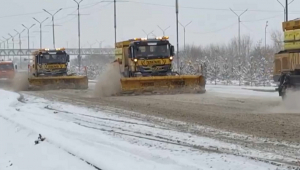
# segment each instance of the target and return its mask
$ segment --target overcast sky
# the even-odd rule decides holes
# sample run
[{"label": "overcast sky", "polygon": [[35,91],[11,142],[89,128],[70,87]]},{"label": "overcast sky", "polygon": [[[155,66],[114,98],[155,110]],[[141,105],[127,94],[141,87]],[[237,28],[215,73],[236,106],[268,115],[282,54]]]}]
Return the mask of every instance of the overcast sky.
[{"label": "overcast sky", "polygon": [[[264,38],[265,21],[269,21],[268,34],[273,30],[281,30],[281,23],[283,19],[283,7],[275,0],[179,0],[179,20],[184,25],[192,21],[192,22],[186,29],[186,44],[205,45],[212,43],[224,43],[230,40],[232,37],[237,36],[238,25],[236,15],[229,10],[230,7],[239,14],[248,7],[248,11],[241,16],[241,34],[251,35],[254,40],[257,41]],[[42,20],[50,16],[41,9],[48,10],[53,13],[60,8],[64,9],[55,15],[55,23],[60,26],[55,26],[56,47],[77,47],[77,22],[76,9],[76,3],[72,0],[0,0],[1,4],[0,9],[0,37],[4,36],[8,38],[8,33],[15,35],[14,29],[23,30],[22,23],[29,27],[32,23],[38,23],[32,17]],[[121,0],[117,0],[117,37],[117,41],[125,40],[130,38],[139,37],[147,37],[142,31],[150,32],[153,30],[155,35],[160,36],[162,32],[157,25],[163,28],[171,27],[166,31],[166,35],[170,36],[171,43],[176,44],[176,27],[175,0],[128,0],[121,2]],[[84,0],[81,4],[81,13],[86,15],[81,15],[81,32],[82,38],[81,42],[83,47],[89,47],[89,43],[94,47],[100,46],[96,41],[104,40],[102,47],[109,46],[113,46],[114,40],[113,7],[113,0]],[[51,24],[51,16],[45,23],[43,27],[43,47],[52,48],[52,27],[47,25]],[[39,47],[39,24],[30,30],[30,46]],[[296,8],[300,6],[300,0],[295,0],[289,7],[289,19],[294,19],[300,17],[300,10]],[[27,48],[27,32],[23,32],[23,37],[22,46]],[[183,45],[183,28],[179,26],[180,45]],[[15,48],[19,48],[16,43]],[[284,0],[280,1],[284,4]]]}]

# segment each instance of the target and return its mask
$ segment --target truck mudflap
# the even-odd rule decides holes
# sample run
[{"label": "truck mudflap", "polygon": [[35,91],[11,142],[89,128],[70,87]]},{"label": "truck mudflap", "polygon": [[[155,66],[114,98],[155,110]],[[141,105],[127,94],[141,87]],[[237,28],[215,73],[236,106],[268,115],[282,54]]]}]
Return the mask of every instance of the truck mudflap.
[{"label": "truck mudflap", "polygon": [[204,93],[205,91],[205,80],[203,76],[201,75],[181,75],[177,76],[161,76],[143,77],[139,77],[121,78],[121,94],[117,94],[119,95],[132,94],[136,95],[143,94],[166,94],[189,93]]}]

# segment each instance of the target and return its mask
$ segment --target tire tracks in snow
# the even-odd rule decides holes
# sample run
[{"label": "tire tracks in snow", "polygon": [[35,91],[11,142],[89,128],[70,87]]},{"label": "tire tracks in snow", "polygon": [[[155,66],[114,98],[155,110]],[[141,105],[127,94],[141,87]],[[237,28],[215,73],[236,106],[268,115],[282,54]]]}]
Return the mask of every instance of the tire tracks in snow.
[{"label": "tire tracks in snow", "polygon": [[[82,123],[78,122],[73,122],[80,126],[87,128],[98,130],[106,132],[118,134],[142,139],[154,141],[180,146],[187,147],[193,149],[205,151],[210,152],[221,153],[238,156],[247,158],[278,166],[289,165],[291,169],[299,169],[298,165],[292,162],[287,162],[280,160],[265,159],[251,156],[243,155],[242,155],[238,153],[233,153],[234,150],[228,149],[227,150],[221,149],[217,147],[213,147],[207,148],[203,146],[197,145],[192,144],[184,142],[178,140],[174,140],[159,136],[155,135],[147,134],[139,132],[135,132],[122,129],[123,128],[119,129],[125,131],[133,133],[134,134],[130,134],[122,132],[118,132],[112,129],[108,129],[110,130],[104,128],[94,127],[87,125],[83,124],[82,122],[84,122],[82,119],[76,119],[80,121]],[[75,115],[81,117],[86,117],[93,118],[106,121],[112,121],[120,123],[131,124],[141,126],[166,130],[170,130],[171,129],[161,127],[157,127],[146,124],[141,124],[133,122],[126,121],[107,118],[103,118],[101,117],[83,114],[69,112],[61,110],[48,107],[45,107],[45,109],[56,111],[62,113],[64,113],[68,115]],[[93,123],[94,122],[90,122],[86,121],[86,123]],[[70,117],[72,118],[76,120],[74,117]],[[99,126],[105,126],[103,125],[99,124],[101,125]],[[23,100],[23,104],[24,102],[24,98]],[[108,128],[112,128],[114,127],[110,127]]]}]

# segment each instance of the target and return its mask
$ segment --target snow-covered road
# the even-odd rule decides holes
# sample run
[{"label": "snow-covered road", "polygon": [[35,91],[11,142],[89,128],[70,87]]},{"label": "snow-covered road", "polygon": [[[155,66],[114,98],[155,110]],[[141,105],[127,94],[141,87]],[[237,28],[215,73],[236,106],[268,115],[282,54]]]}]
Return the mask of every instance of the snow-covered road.
[{"label": "snow-covered road", "polygon": [[[250,149],[246,147],[223,142],[208,138],[196,136],[188,133],[179,132],[166,126],[157,125],[147,122],[128,118],[90,108],[85,108],[58,102],[50,101],[36,97],[26,95],[22,98],[16,93],[0,90],[0,130],[0,169],[69,169],[89,169],[118,170],[123,169],[138,170],[143,169],[147,170],[160,169],[180,170],[217,169],[234,169],[238,170],[243,169],[255,170],[275,169],[279,167],[265,162],[279,160],[288,161],[294,161],[292,158],[279,156],[273,154]],[[34,146],[34,140],[38,138],[38,133],[47,138],[43,143]]]}]

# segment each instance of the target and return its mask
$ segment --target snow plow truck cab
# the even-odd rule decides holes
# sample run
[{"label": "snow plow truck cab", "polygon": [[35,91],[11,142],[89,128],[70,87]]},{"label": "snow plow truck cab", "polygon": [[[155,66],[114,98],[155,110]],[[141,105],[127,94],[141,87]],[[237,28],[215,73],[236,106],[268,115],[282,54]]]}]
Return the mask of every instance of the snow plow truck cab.
[{"label": "snow plow truck cab", "polygon": [[157,37],[152,39],[142,38],[136,38],[125,41],[115,43],[115,63],[119,64],[120,73],[123,77],[121,79],[121,89],[123,94],[133,93],[138,94],[147,92],[154,93],[200,93],[205,92],[205,81],[203,75],[181,75],[178,73],[173,71],[174,47],[169,41],[169,37],[165,36],[161,37]]},{"label": "snow plow truck cab", "polygon": [[29,89],[88,89],[88,80],[87,76],[81,76],[72,74],[68,74],[68,65],[70,58],[64,48],[57,48],[55,49],[42,49],[38,50],[33,53],[32,58],[29,65],[29,75],[28,79],[29,85]]}]

